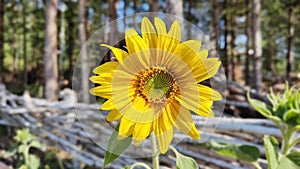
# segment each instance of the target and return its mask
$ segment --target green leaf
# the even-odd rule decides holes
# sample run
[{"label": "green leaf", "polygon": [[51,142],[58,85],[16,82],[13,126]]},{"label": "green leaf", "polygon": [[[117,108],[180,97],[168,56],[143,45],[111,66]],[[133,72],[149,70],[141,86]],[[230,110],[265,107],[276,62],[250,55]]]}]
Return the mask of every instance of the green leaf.
[{"label": "green leaf", "polygon": [[27,148],[27,145],[23,144],[18,147],[18,152],[21,153],[25,152]]},{"label": "green leaf", "polygon": [[264,116],[268,118],[268,117],[272,115],[271,111],[268,109],[265,103],[258,100],[252,99],[250,97],[250,92],[248,92],[247,95],[249,102],[254,108],[256,110]]},{"label": "green leaf", "polygon": [[29,157],[29,164],[28,165],[30,169],[38,169],[40,166],[40,160],[38,156],[34,155],[29,155],[28,159]]},{"label": "green leaf", "polygon": [[130,166],[124,166],[126,167],[122,167],[122,169],[130,169]]},{"label": "green leaf", "polygon": [[173,146],[171,149],[176,155],[176,169],[197,169],[199,168],[197,163],[193,158],[186,156],[185,156],[177,151]]},{"label": "green leaf", "polygon": [[18,149],[18,147],[16,146],[12,146],[14,147],[9,148],[7,152],[5,152],[5,155],[4,153],[3,158],[8,158],[16,154]]},{"label": "green leaf", "polygon": [[35,140],[31,142],[29,146],[32,147],[34,147],[40,149],[42,148],[42,145],[39,141]]},{"label": "green leaf", "polygon": [[109,164],[118,158],[130,145],[132,141],[132,138],[130,137],[125,138],[120,140],[117,138],[118,136],[119,125],[118,125],[113,132],[109,140],[108,146],[105,154],[104,161],[104,165],[103,167],[107,166]]},{"label": "green leaf", "polygon": [[287,158],[290,160],[299,167],[300,167],[300,152],[293,152],[289,154],[288,153]]},{"label": "green leaf", "polygon": [[278,142],[274,137],[266,135],[263,140],[264,140],[264,144],[266,151],[266,156],[268,163],[268,169],[275,169],[277,167],[278,163],[278,155],[279,157],[278,150],[279,152],[278,147]]},{"label": "green leaf", "polygon": [[281,156],[279,161],[278,164],[278,165],[276,169],[299,169],[299,166],[298,166],[292,161],[287,157],[285,156]]},{"label": "green leaf", "polygon": [[294,109],[292,109],[290,110],[284,114],[283,118],[285,123],[286,123],[292,126],[300,125],[300,112]]},{"label": "green leaf", "polygon": [[226,143],[218,143],[214,141],[212,141],[209,143],[209,147],[215,151],[217,153],[224,156],[242,160],[249,162],[253,162],[257,161],[260,155],[259,149],[257,147],[248,145],[238,145]]}]

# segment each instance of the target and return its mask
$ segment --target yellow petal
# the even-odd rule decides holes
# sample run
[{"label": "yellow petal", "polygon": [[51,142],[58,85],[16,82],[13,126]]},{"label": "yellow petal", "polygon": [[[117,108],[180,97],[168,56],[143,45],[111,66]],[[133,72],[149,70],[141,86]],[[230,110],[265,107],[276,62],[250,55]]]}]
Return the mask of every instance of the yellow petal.
[{"label": "yellow petal", "polygon": [[105,101],[101,107],[102,110],[110,110],[115,109],[114,102],[113,104],[113,99],[112,98],[108,99],[106,102]]},{"label": "yellow petal", "polygon": [[155,27],[156,27],[158,40],[157,41],[157,48],[159,49],[163,49],[165,42],[165,40],[167,36],[166,26],[163,21],[159,18],[155,17],[154,20]]},{"label": "yellow petal", "polygon": [[149,48],[155,48],[157,44],[157,37],[156,32],[152,24],[149,20],[148,18],[144,17],[142,20],[141,28],[142,36],[142,37],[146,43],[147,45],[148,43]]},{"label": "yellow petal", "polygon": [[140,112],[144,112],[148,110],[149,109],[149,105],[147,105],[147,102],[144,98],[137,96],[134,98],[133,104],[134,108],[138,110]]},{"label": "yellow petal", "polygon": [[158,36],[161,35],[166,35],[167,34],[166,30],[166,26],[162,20],[160,18],[156,17],[154,18],[154,22],[157,32]]},{"label": "yellow petal", "polygon": [[180,25],[178,21],[177,20],[173,22],[168,33],[168,36],[171,37],[173,38],[171,39],[177,40],[175,41],[179,43],[180,41],[181,33],[180,29]]},{"label": "yellow petal", "polygon": [[106,73],[110,72],[114,70],[116,70],[116,69],[119,65],[119,63],[117,62],[107,62],[102,65],[97,67],[93,70],[93,73],[98,74]]},{"label": "yellow petal", "polygon": [[172,111],[177,112],[178,112],[178,117],[175,122],[174,126],[182,132],[189,135],[190,136],[195,139],[200,139],[200,134],[195,125],[192,119],[192,117],[189,111],[189,110],[184,107],[179,107],[181,106],[175,103],[172,103]]},{"label": "yellow petal", "polygon": [[198,99],[192,96],[190,96],[184,95],[186,96],[182,96],[182,98],[176,98],[183,106],[197,114],[201,116],[208,117],[214,117],[214,114],[211,108],[213,102],[211,101],[203,100],[205,101],[200,101],[198,97]]},{"label": "yellow petal", "polygon": [[113,52],[113,53],[118,61],[121,62],[128,56],[128,53],[127,52],[123,50],[109,45],[103,44],[100,45],[108,48]]},{"label": "yellow petal", "polygon": [[101,98],[106,98],[108,99],[112,97],[111,86],[109,85],[104,85],[102,86],[98,86],[94,88],[90,89],[90,93],[96,96],[103,97]]},{"label": "yellow petal", "polygon": [[[179,44],[180,42],[180,38],[181,34],[180,30],[180,26],[177,20],[175,21],[174,21],[166,37],[165,38],[163,45],[163,48],[161,49],[166,50],[172,52],[174,51]],[[160,45],[162,44],[158,44],[159,45],[158,47],[162,46]]]},{"label": "yellow petal", "polygon": [[124,117],[121,120],[120,124],[119,131],[118,139],[122,139],[128,137],[132,135],[134,130],[135,122],[129,120]]},{"label": "yellow petal", "polygon": [[125,36],[126,44],[129,54],[132,54],[145,49],[149,49],[148,48],[146,44],[143,40],[138,34],[135,29],[131,28],[132,29],[128,29],[125,33]]},{"label": "yellow petal", "polygon": [[188,61],[192,59],[191,58],[197,57],[199,51],[201,46],[201,42],[199,41],[193,40],[189,40],[182,43],[181,43],[177,46],[175,52],[174,50],[174,55],[175,55],[183,59]]},{"label": "yellow petal", "polygon": [[136,142],[140,144],[145,138],[149,136],[152,131],[152,122],[148,122],[150,123],[136,123],[133,134],[133,142]]},{"label": "yellow petal", "polygon": [[218,92],[207,86],[206,86],[199,84],[198,85],[199,94],[200,98],[200,101],[205,100],[221,100],[222,98],[221,94]]},{"label": "yellow petal", "polygon": [[167,130],[157,135],[156,135],[158,143],[158,146],[161,153],[164,154],[166,153],[171,142],[173,137],[174,132],[173,128],[174,127],[170,128]]},{"label": "yellow petal", "polygon": [[208,50],[202,50],[197,53],[198,57],[202,60],[206,59],[208,56]]},{"label": "yellow petal", "polygon": [[165,110],[164,109],[162,113],[153,123],[153,129],[158,141],[158,145],[160,150],[164,155],[168,149],[168,147],[172,140],[173,136],[173,124],[171,124],[170,120],[168,117],[168,112]]},{"label": "yellow petal", "polygon": [[203,81],[215,75],[218,71],[220,67],[221,63],[218,58],[210,58],[203,60],[203,66],[199,67],[197,70],[196,66],[192,71],[194,73],[196,81],[199,82]]},{"label": "yellow petal", "polygon": [[93,83],[106,85],[105,84],[109,85],[107,84],[111,84],[112,77],[104,77],[96,76],[92,76],[88,79]]},{"label": "yellow petal", "polygon": [[115,109],[111,111],[106,118],[107,121],[114,121],[119,120],[122,116],[122,114],[121,114]]}]

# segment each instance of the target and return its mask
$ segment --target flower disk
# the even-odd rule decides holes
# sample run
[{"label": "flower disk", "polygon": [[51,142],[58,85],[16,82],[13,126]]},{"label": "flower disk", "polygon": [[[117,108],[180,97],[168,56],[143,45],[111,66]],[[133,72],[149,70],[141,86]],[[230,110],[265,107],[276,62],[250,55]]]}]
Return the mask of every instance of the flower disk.
[{"label": "flower disk", "polygon": [[127,51],[104,44],[102,46],[108,47],[114,54],[118,62],[108,62],[94,69],[95,76],[90,77],[91,82],[101,85],[90,90],[91,94],[108,99],[101,107],[102,110],[112,110],[106,118],[109,121],[120,120],[119,134],[118,139],[122,139],[131,136],[133,141],[138,145],[154,131],[161,153],[166,153],[168,147],[172,140],[175,128],[195,139],[200,139],[200,135],[198,130],[193,122],[191,112],[206,117],[213,117],[214,113],[211,109],[213,102],[222,98],[218,92],[209,87],[199,84],[201,82],[215,75],[221,64],[218,58],[207,58],[208,54],[207,50],[200,51],[201,41],[191,40],[180,42],[181,31],[178,21],[173,22],[168,33],[166,27],[162,20],[158,18],[154,18],[155,28],[146,16],[142,21],[141,28],[141,36],[133,29],[128,29],[125,33],[125,38]]}]

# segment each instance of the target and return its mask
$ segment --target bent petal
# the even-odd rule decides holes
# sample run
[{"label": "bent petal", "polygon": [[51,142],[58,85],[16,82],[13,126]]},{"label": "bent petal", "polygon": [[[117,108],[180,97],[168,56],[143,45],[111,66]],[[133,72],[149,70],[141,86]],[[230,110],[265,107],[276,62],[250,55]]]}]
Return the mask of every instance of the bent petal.
[{"label": "bent petal", "polygon": [[106,73],[111,72],[115,70],[116,70],[116,69],[119,65],[119,63],[117,62],[107,62],[102,65],[97,67],[93,70],[93,73],[98,74]]},{"label": "bent petal", "polygon": [[[128,56],[128,53],[127,52],[123,50],[109,45],[103,44],[100,45],[108,48],[113,52],[113,53],[118,61],[121,62]],[[114,62],[112,63],[116,63],[118,62]]]},{"label": "bent petal", "polygon": [[124,117],[121,120],[119,130],[119,132],[118,139],[122,139],[128,137],[132,135],[134,130],[135,122],[128,120]]},{"label": "bent petal", "polygon": [[195,78],[197,82],[200,82],[205,80],[215,75],[218,71],[220,67],[221,63],[218,58],[210,58],[203,60],[203,65],[206,65],[202,67],[197,68],[199,69],[194,69],[193,72],[195,74]]},{"label": "bent petal", "polygon": [[114,121],[119,120],[122,116],[122,114],[121,114],[115,109],[111,111],[106,118],[107,121]]},{"label": "bent petal", "polygon": [[104,103],[103,104],[101,107],[102,110],[110,110],[115,109],[114,103],[112,98],[109,99]]}]

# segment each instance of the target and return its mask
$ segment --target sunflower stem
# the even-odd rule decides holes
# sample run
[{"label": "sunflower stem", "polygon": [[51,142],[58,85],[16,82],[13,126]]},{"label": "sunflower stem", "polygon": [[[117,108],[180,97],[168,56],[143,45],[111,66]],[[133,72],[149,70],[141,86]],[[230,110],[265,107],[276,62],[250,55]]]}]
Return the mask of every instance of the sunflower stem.
[{"label": "sunflower stem", "polygon": [[151,133],[151,140],[152,148],[152,152],[153,158],[152,156],[153,169],[159,169],[159,155],[156,142],[155,134],[153,133]]}]

